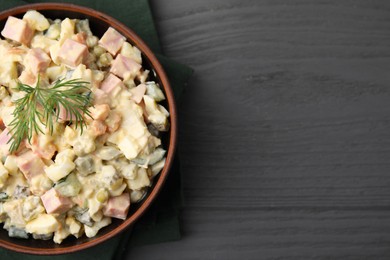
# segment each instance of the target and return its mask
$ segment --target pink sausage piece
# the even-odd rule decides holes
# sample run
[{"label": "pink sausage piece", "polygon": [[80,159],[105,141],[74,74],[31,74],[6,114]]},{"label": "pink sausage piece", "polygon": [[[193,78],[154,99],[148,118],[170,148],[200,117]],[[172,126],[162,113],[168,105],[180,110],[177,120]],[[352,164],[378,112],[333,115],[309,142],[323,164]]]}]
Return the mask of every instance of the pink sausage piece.
[{"label": "pink sausage piece", "polygon": [[46,70],[46,69],[49,65],[51,61],[50,57],[41,49],[39,48],[34,48],[29,50],[25,58],[26,63],[32,72],[36,75],[40,72],[42,72]]},{"label": "pink sausage piece", "polygon": [[113,62],[110,71],[110,72],[123,79],[129,76],[130,75],[134,75],[138,73],[142,66],[136,62],[132,59],[124,56],[120,54],[119,53]]},{"label": "pink sausage piece", "polygon": [[141,84],[136,87],[129,90],[131,91],[132,97],[131,95],[132,100],[138,104],[139,103],[143,100],[143,97],[146,91],[146,86],[145,84]]},{"label": "pink sausage piece", "polygon": [[104,34],[102,37],[99,41],[99,45],[105,49],[109,52],[114,56],[115,56],[120,49],[124,42],[125,42],[126,38],[114,29],[111,26]]},{"label": "pink sausage piece", "polygon": [[9,153],[9,149],[11,145],[11,143],[8,143],[11,138],[12,137],[7,128],[6,128],[1,132],[0,137],[0,148],[2,151],[4,155],[10,154]]},{"label": "pink sausage piece", "polygon": [[114,94],[120,90],[122,88],[123,84],[122,80],[120,79],[116,76],[110,73],[109,74],[104,80],[101,84],[100,89],[104,91],[104,92],[108,94],[112,93]]},{"label": "pink sausage piece", "polygon": [[88,55],[88,47],[85,45],[74,40],[70,39],[66,39],[62,46],[61,47],[58,53],[58,57],[61,62],[71,67],[76,67],[84,61]]},{"label": "pink sausage piece", "polygon": [[3,30],[2,29],[1,35],[7,38],[23,44],[27,46],[30,42],[33,36],[34,32],[34,30],[28,26],[27,22],[21,19],[11,16],[9,16],[7,20]]},{"label": "pink sausage piece", "polygon": [[108,201],[106,206],[103,209],[103,214],[106,216],[112,217],[125,220],[130,206],[130,197],[128,193],[124,193],[120,195],[115,197],[111,197]]},{"label": "pink sausage piece", "polygon": [[56,213],[61,214],[72,208],[73,204],[73,203],[70,199],[66,197],[61,195],[58,191],[53,188],[49,190],[41,196],[41,199],[46,210],[47,214]]},{"label": "pink sausage piece", "polygon": [[22,172],[27,180],[31,180],[33,177],[44,173],[44,169],[45,165],[39,156],[38,156],[32,151],[30,150],[22,154],[17,157],[17,164],[19,168]]}]

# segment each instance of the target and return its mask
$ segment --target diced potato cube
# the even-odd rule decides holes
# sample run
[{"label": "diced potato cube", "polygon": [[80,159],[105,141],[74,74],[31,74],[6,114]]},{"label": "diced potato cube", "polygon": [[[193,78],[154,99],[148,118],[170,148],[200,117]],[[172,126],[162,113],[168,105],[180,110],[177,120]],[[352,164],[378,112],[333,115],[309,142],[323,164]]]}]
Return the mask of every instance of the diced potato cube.
[{"label": "diced potato cube", "polygon": [[142,60],[141,51],[137,48],[133,46],[129,43],[128,42],[124,42],[121,49],[120,53],[124,56],[132,59],[137,62],[137,63],[142,64]]},{"label": "diced potato cube", "polygon": [[82,228],[81,230],[82,225],[72,217],[67,217],[65,221],[65,222],[68,227],[71,234],[78,238],[81,234],[80,235]]},{"label": "diced potato cube", "polygon": [[61,20],[60,31],[60,42],[61,44],[65,42],[66,40],[71,38],[75,33],[75,20],[67,18],[65,18],[62,22]]},{"label": "diced potato cube", "polygon": [[42,214],[37,217],[37,218],[30,221],[26,224],[26,231],[30,233],[41,234],[47,234],[52,233],[56,231],[59,225],[59,224],[55,217],[51,215],[47,214]]},{"label": "diced potato cube", "polygon": [[64,77],[67,71],[65,67],[66,66],[60,65],[62,66],[52,66],[47,68],[46,73],[50,81],[54,81],[60,78]]},{"label": "diced potato cube", "polygon": [[151,183],[148,175],[146,169],[142,168],[139,168],[138,170],[136,179],[133,180],[129,179],[126,180],[127,183],[129,188],[132,190],[139,190],[150,185]]},{"label": "diced potato cube", "polygon": [[40,13],[34,10],[29,10],[24,14],[23,19],[24,20],[27,22],[30,27],[38,31],[43,31],[49,28],[50,24],[48,20]]},{"label": "diced potato cube", "polygon": [[14,174],[16,174],[18,169],[17,160],[16,161],[17,157],[14,155],[8,155],[5,161],[4,166],[8,171],[11,175]]},{"label": "diced potato cube", "polygon": [[53,164],[45,168],[45,170],[44,170],[46,174],[52,181],[56,182],[61,179],[65,177],[75,168],[75,164],[71,161],[67,161],[57,164]]},{"label": "diced potato cube", "polygon": [[46,191],[47,191],[53,186],[53,182],[45,175],[47,174],[39,174],[41,175],[34,176],[30,181],[30,189],[33,194],[39,196],[43,195]]},{"label": "diced potato cube", "polygon": [[34,48],[40,48],[46,52],[47,53],[51,52],[50,51],[51,46],[57,43],[57,41],[43,35],[38,34],[34,36],[31,41],[31,47]]},{"label": "diced potato cube", "polygon": [[54,24],[51,24],[46,33],[45,36],[53,40],[58,39],[60,35],[61,27],[61,25],[57,23],[52,23]]},{"label": "diced potato cube", "polygon": [[3,188],[7,180],[9,175],[8,170],[4,167],[3,163],[0,162],[0,189]]},{"label": "diced potato cube", "polygon": [[100,229],[111,224],[111,218],[109,217],[104,217],[101,221],[97,222],[94,223],[93,226],[90,227],[86,225],[84,225],[85,232],[86,236],[90,238],[96,236],[96,235]]}]

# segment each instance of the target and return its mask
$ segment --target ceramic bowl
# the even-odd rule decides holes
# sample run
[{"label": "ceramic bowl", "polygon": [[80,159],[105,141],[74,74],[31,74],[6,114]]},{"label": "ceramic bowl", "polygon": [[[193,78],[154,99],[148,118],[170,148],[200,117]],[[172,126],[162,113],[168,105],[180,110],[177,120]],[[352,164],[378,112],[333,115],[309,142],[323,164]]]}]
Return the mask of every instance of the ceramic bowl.
[{"label": "ceramic bowl", "polygon": [[2,228],[2,224],[0,224],[0,247],[19,252],[40,255],[55,255],[69,253],[78,251],[95,246],[114,237],[121,233],[126,231],[148,208],[156,197],[163,186],[173,162],[177,138],[177,125],[176,121],[177,117],[173,93],[166,75],[161,65],[151,50],[140,37],[135,34],[130,28],[113,18],[103,13],[92,9],[71,4],[48,3],[24,5],[4,11],[0,13],[0,28],[3,28],[8,16],[13,16],[21,18],[26,11],[31,10],[36,10],[48,18],[54,19],[58,18],[63,19],[67,17],[77,19],[89,19],[91,30],[96,36],[101,37],[110,25],[127,38],[130,43],[138,47],[141,51],[143,55],[143,66],[150,70],[155,72],[155,79],[162,87],[167,99],[163,105],[170,111],[170,130],[162,136],[164,148],[167,149],[166,159],[166,163],[163,169],[160,173],[154,180],[153,184],[141,202],[131,205],[127,218],[124,220],[113,219],[112,224],[100,230],[97,236],[93,238],[87,238],[85,235],[80,238],[69,237],[60,244],[56,244],[51,240],[46,241],[42,240],[9,238],[7,231]]}]

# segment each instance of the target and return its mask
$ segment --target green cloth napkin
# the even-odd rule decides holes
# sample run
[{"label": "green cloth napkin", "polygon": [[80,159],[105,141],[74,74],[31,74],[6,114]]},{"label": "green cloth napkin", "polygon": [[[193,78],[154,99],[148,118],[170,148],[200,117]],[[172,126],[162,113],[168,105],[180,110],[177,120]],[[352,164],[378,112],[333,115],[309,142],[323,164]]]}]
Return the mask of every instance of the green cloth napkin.
[{"label": "green cloth napkin", "polygon": [[[171,172],[161,192],[153,204],[137,223],[135,223],[131,229],[112,239],[95,247],[75,253],[57,256],[50,256],[46,257],[22,254],[0,248],[0,258],[5,260],[22,259],[31,260],[44,258],[57,260],[76,259],[90,260],[101,259],[122,259],[125,252],[129,247],[181,239],[180,238],[179,212],[183,204],[183,199],[181,186],[180,165],[178,156],[176,156]],[[89,7],[112,16],[122,22],[136,32],[148,45],[156,54],[163,66],[169,78],[175,95],[176,101],[179,101],[181,95],[186,84],[193,72],[191,68],[176,62],[164,56],[159,42],[148,0],[119,0],[111,1],[99,0],[64,0],[60,2],[71,3]],[[0,11],[12,7],[22,5],[28,3],[51,2],[52,1],[28,0],[4,0],[0,2]]]}]

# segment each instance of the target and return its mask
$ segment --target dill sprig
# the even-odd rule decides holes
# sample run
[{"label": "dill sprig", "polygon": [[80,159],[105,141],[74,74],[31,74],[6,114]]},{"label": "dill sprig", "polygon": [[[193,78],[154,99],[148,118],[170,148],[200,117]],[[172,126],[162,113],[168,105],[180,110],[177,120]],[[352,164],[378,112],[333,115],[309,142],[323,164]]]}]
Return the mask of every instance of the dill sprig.
[{"label": "dill sprig", "polygon": [[18,83],[17,90],[25,92],[25,95],[14,102],[15,108],[12,114],[14,117],[10,124],[11,139],[8,142],[12,142],[9,149],[12,152],[16,151],[25,138],[31,143],[32,135],[40,133],[45,134],[41,128],[41,125],[44,125],[52,136],[54,127],[54,123],[60,119],[60,110],[63,109],[66,111],[66,117],[71,116],[76,128],[80,126],[81,134],[86,124],[83,116],[92,117],[88,109],[91,104],[91,93],[88,87],[89,82],[76,79],[67,80],[63,79],[58,80],[48,87],[42,87],[38,78],[35,88],[26,84]]}]

